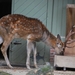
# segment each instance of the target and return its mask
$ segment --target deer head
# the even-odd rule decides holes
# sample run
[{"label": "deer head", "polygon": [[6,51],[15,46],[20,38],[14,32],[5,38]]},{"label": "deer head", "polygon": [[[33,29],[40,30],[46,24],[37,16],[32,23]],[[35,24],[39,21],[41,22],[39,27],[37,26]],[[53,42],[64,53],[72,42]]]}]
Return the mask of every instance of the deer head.
[{"label": "deer head", "polygon": [[45,28],[45,31],[43,35],[43,39],[42,37],[44,43],[45,42],[50,48],[54,48],[55,50],[55,54],[63,54],[64,43],[63,43],[59,34],[58,34],[56,38],[52,33],[48,32]]},{"label": "deer head", "polygon": [[55,54],[60,55],[62,55],[64,52],[63,48],[64,50],[64,44],[61,40],[61,38],[59,34],[58,33],[57,38],[55,50]]}]

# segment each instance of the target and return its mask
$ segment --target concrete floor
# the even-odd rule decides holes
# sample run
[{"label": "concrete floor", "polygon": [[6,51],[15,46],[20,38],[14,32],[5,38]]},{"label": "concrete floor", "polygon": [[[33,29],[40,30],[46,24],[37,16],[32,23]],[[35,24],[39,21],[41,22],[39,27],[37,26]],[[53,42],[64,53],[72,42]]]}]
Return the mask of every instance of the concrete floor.
[{"label": "concrete floor", "polygon": [[[8,73],[12,75],[25,75],[31,70],[29,70],[25,67],[14,67],[13,69],[9,69],[9,67],[5,66],[1,66],[4,64],[6,64],[4,60],[0,60],[0,71],[2,71]],[[54,75],[75,75],[75,71],[54,71],[54,73],[53,71]],[[32,68],[35,72],[37,69],[33,68]]]},{"label": "concrete floor", "polygon": [[12,75],[26,75],[26,73],[27,73],[31,70],[26,69],[26,67],[15,67],[12,69],[8,68],[10,67],[4,66],[2,65],[6,65],[6,62],[4,60],[0,60],[0,71],[2,71],[8,73]]},{"label": "concrete floor", "polygon": [[24,68],[18,68],[10,69],[4,68],[0,68],[0,72],[1,71],[8,73],[12,75],[25,75],[30,71]]},{"label": "concrete floor", "polygon": [[[14,69],[2,68],[0,68],[0,72],[1,71],[8,73],[12,75],[25,75],[31,70],[27,70],[26,68],[17,67],[19,68],[14,67]],[[54,73],[52,74],[57,75],[75,75],[75,72],[73,71],[74,72],[70,71],[54,71]],[[34,70],[36,70],[35,68]]]}]

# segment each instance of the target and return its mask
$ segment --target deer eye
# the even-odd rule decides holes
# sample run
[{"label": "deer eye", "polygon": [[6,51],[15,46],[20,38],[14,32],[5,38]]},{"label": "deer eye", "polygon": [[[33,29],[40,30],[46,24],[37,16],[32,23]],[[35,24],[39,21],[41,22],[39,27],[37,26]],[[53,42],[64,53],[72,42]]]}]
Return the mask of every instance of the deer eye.
[{"label": "deer eye", "polygon": [[59,44],[58,42],[57,45]]},{"label": "deer eye", "polygon": [[60,45],[62,45],[61,42]]}]

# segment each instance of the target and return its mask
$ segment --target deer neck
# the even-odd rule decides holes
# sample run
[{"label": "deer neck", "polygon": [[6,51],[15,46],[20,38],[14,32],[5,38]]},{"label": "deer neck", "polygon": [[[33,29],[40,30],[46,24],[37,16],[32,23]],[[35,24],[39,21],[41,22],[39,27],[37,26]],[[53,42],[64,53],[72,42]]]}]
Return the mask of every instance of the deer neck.
[{"label": "deer neck", "polygon": [[44,32],[42,39],[42,41],[46,44],[51,48],[55,48],[56,46],[56,42],[57,38],[55,36],[49,32]]}]

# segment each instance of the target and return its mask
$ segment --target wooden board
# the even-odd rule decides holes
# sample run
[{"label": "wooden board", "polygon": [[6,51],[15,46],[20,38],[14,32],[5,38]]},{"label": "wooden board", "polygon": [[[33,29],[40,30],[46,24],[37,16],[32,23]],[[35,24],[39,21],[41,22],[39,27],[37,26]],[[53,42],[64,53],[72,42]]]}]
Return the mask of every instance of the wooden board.
[{"label": "wooden board", "polygon": [[75,75],[75,72],[73,71],[56,71],[58,70],[54,71],[54,75]]},{"label": "wooden board", "polygon": [[61,67],[71,68],[75,68],[75,56],[63,56],[55,55],[54,60],[54,66]]}]

